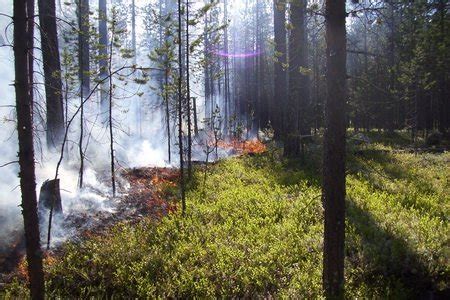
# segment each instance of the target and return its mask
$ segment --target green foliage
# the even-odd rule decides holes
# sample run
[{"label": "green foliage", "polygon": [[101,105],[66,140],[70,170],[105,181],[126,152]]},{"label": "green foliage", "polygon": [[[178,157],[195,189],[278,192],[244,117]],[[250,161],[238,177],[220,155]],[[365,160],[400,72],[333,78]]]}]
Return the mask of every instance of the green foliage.
[{"label": "green foliage", "polygon": [[[187,210],[185,219],[178,213],[167,216],[158,222],[148,219],[136,224],[122,224],[114,228],[106,235],[92,238],[80,243],[68,243],[62,251],[63,255],[60,261],[46,265],[48,289],[52,296],[70,297],[113,296],[129,298],[184,298],[243,297],[320,298],[322,294],[321,279],[323,222],[320,186],[320,165],[318,157],[310,155],[305,161],[284,160],[269,154],[224,160],[208,169],[207,180],[203,183],[203,170],[196,170],[187,195]],[[450,280],[449,221],[449,153],[416,155],[398,151],[381,144],[372,144],[354,154],[349,153],[347,189],[346,280],[348,298],[401,298],[416,297],[423,291],[448,289]],[[9,291],[21,291],[16,283]]]}]

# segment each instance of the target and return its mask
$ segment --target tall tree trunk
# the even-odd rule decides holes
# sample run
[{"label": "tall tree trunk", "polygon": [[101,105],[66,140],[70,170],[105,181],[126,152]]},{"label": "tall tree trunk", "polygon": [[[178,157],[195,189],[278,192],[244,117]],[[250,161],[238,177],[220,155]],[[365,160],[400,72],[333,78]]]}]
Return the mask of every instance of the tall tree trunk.
[{"label": "tall tree trunk", "polygon": [[184,168],[183,145],[183,132],[182,128],[183,116],[182,117],[183,109],[183,103],[182,86],[183,74],[182,51],[182,32],[181,34],[182,26],[182,15],[181,0],[178,0],[178,55],[179,70],[178,85],[178,130],[179,148],[180,170],[180,185],[182,205],[182,213],[184,217],[186,209],[185,196]]},{"label": "tall tree trunk", "polygon": [[186,0],[186,9],[185,7],[186,15],[186,43],[185,47],[186,55],[186,93],[187,91],[186,100],[186,107],[187,111],[186,111],[188,126],[188,158],[187,156],[188,162],[188,177],[191,178],[192,174],[192,133],[191,110],[190,87],[190,73],[189,69],[190,69],[189,61],[190,51],[189,46],[190,48],[189,35],[189,0]]},{"label": "tall tree trunk", "polygon": [[132,40],[133,60],[133,64],[136,65],[137,61],[137,55],[136,57],[137,52],[136,41],[136,11],[135,0],[132,0],[131,9],[131,18]]},{"label": "tall tree trunk", "polygon": [[[228,41],[228,26],[225,26],[224,31],[224,51],[225,55],[224,58],[224,89],[224,121],[225,135],[228,136],[229,134],[230,104],[230,94],[229,71],[229,59],[227,54],[229,50]],[[228,25],[228,5],[227,0],[224,0],[224,24]]]},{"label": "tall tree trunk", "polygon": [[274,96],[272,109],[274,110],[274,115],[272,120],[275,131],[276,138],[280,138],[283,131],[284,110],[287,109],[287,74],[282,66],[285,64],[287,59],[286,30],[285,26],[286,20],[286,5],[284,0],[273,0],[274,8],[274,30],[275,52],[276,60],[274,68]]},{"label": "tall tree trunk", "polygon": [[169,68],[170,67],[166,66],[165,74],[164,95],[165,106],[166,120],[167,140],[168,161],[170,165],[171,162],[171,139],[170,118],[169,102],[168,89],[168,76]]},{"label": "tall tree trunk", "polygon": [[32,92],[32,81],[30,82],[29,72],[30,72],[29,62],[32,61],[28,46],[29,41],[33,32],[32,27],[35,25],[26,21],[34,15],[34,11],[26,10],[29,8],[28,4],[33,1],[14,0],[14,41],[15,75],[16,108],[17,116],[17,126],[19,145],[20,184],[22,195],[22,211],[24,222],[28,271],[30,282],[31,299],[44,299],[45,292],[43,266],[42,261],[42,253],[40,243],[39,223],[38,219],[35,174],[33,135],[32,105],[33,101]]},{"label": "tall tree trunk", "polygon": [[89,32],[90,28],[89,23],[89,0],[78,0],[78,23],[79,29],[78,44],[80,91],[80,122],[79,151],[80,158],[79,179],[79,188],[83,188],[84,178],[84,148],[83,144],[84,134],[84,106],[85,98],[90,92],[90,77],[89,70],[90,72],[89,45]]},{"label": "tall tree trunk", "polygon": [[343,298],[344,280],[344,254],[345,232],[345,196],[346,192],[345,179],[345,158],[346,136],[345,108],[347,95],[346,90],[346,21],[345,0],[326,0],[326,13],[325,17],[326,25],[326,61],[327,71],[326,75],[327,89],[323,162],[323,184],[322,188],[325,220],[324,231],[323,278],[323,285],[326,297],[331,298]]},{"label": "tall tree trunk", "polygon": [[78,0],[78,8],[79,34],[78,38],[79,56],[79,78],[80,78],[82,94],[85,96],[90,93],[90,73],[89,40],[90,33],[89,8],[89,0]]},{"label": "tall tree trunk", "polygon": [[[206,12],[204,18],[204,28],[205,32],[204,37],[204,51],[205,59],[204,74],[204,78],[205,86],[204,84],[205,100],[205,118],[211,118],[212,114],[211,92],[210,77],[212,77],[210,70],[211,56],[209,52],[211,51],[209,44],[208,21],[208,12]],[[205,0],[204,4],[207,5],[209,1]]]},{"label": "tall tree trunk", "polygon": [[[257,137],[259,132],[261,117],[261,99],[262,79],[263,75],[261,72],[260,64],[261,60],[261,55],[256,55],[254,58],[254,80],[255,84],[254,89],[255,93],[254,100],[254,114],[252,128],[253,132]],[[256,17],[255,32],[255,53],[260,53],[262,41],[261,40],[261,22],[260,1],[255,2],[255,13]]]},{"label": "tall tree trunk", "polygon": [[[450,109],[448,98],[448,65],[446,68],[444,63],[444,67],[441,67],[439,71],[439,105],[438,103],[439,111],[439,115],[438,128],[441,133],[447,133],[449,126],[449,107]],[[448,25],[446,28],[446,16],[449,17],[446,13],[446,0],[439,0],[438,6],[439,18],[439,33],[443,41],[447,35],[448,37]]]},{"label": "tall tree trunk", "polygon": [[309,134],[308,124],[306,121],[306,113],[309,102],[309,95],[308,78],[304,71],[307,67],[307,44],[306,21],[306,0],[297,0],[290,3],[290,21],[293,27],[290,35],[289,46],[289,93],[288,97],[289,105],[287,105],[288,112],[287,115],[287,125],[285,139],[285,150],[284,155],[294,157],[300,155],[301,136]]},{"label": "tall tree trunk", "polygon": [[[27,0],[26,3],[27,15],[28,13],[27,28],[28,35],[27,37],[28,57],[27,61],[28,67],[28,78],[31,89],[30,90],[30,96],[33,100],[34,96],[34,34],[35,12],[35,0]],[[33,117],[34,111],[34,101],[31,104],[31,113]]]},{"label": "tall tree trunk", "polygon": [[102,82],[100,88],[100,102],[101,112],[106,114],[108,110],[108,90],[107,85],[105,81],[108,76],[108,39],[107,16],[107,4],[106,0],[99,0],[99,37],[99,52],[98,50],[99,58],[99,78]]},{"label": "tall tree trunk", "polygon": [[109,73],[108,82],[108,100],[109,98],[108,107],[108,120],[110,140],[110,161],[111,179],[113,198],[116,194],[116,188],[115,165],[114,140],[113,131],[113,82],[112,69],[114,45],[114,40],[116,33],[116,26],[117,22],[116,20],[117,16],[114,12],[112,16],[113,22],[112,20],[111,32],[112,36],[109,44],[108,67],[108,75]]},{"label": "tall tree trunk", "polygon": [[47,147],[54,148],[61,144],[64,133],[64,116],[61,71],[60,56],[58,44],[58,38],[56,21],[55,4],[55,0],[38,0],[39,12],[41,40],[41,45],[43,60],[44,77],[45,81],[47,129],[46,133],[47,139]]},{"label": "tall tree trunk", "polygon": [[[133,58],[133,65],[136,66],[137,64],[137,56],[136,35],[136,9],[135,0],[132,0],[131,7],[131,45],[133,53],[132,52]],[[142,137],[142,111],[141,113],[142,107],[141,102],[139,98],[136,98],[135,114],[136,118],[136,133],[137,131],[140,138]]]}]

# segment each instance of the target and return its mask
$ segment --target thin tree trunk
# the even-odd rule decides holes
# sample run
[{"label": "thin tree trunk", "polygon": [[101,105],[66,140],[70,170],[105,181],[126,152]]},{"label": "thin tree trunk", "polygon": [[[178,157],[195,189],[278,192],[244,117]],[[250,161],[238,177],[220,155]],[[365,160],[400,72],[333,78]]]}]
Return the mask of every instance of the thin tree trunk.
[{"label": "thin tree trunk", "polygon": [[171,162],[171,142],[170,137],[171,139],[170,120],[169,101],[167,87],[168,89],[168,74],[169,70],[167,68],[165,71],[165,81],[164,92],[166,116],[166,127],[167,133],[168,159],[169,165]]},{"label": "thin tree trunk", "polygon": [[[224,61],[224,101],[224,112],[224,120],[225,136],[228,136],[230,131],[229,127],[230,111],[230,94],[229,71],[229,59],[227,54],[229,50],[228,41],[228,27],[229,26],[225,26],[224,31],[224,54],[225,52]],[[228,25],[228,4],[227,0],[224,0],[224,24]]]},{"label": "thin tree trunk", "polygon": [[286,106],[287,98],[287,92],[286,88],[287,84],[287,75],[283,67],[287,60],[286,30],[285,26],[286,20],[286,3],[282,0],[273,0],[274,8],[274,30],[275,52],[276,60],[274,68],[274,93],[273,106],[274,114],[273,123],[275,131],[275,137],[279,139],[284,131],[283,127],[284,111],[288,107]]},{"label": "thin tree trunk", "polygon": [[38,0],[40,25],[41,43],[45,84],[47,128],[46,134],[47,138],[47,146],[50,148],[55,148],[61,143],[64,132],[64,122],[63,99],[61,74],[60,53],[59,54],[57,27],[56,23],[55,0]]},{"label": "thin tree trunk", "polygon": [[89,50],[89,0],[79,0],[78,5],[78,21],[79,31],[78,42],[79,68],[80,90],[80,123],[79,152],[80,157],[79,180],[79,188],[83,188],[84,174],[84,149],[83,145],[84,133],[84,97],[90,93],[90,78],[89,73],[90,69]]},{"label": "thin tree trunk", "polygon": [[345,163],[346,129],[345,115],[346,95],[346,22],[345,0],[326,0],[326,42],[327,74],[326,72],[327,88],[323,164],[323,185],[322,189],[324,209],[324,244],[323,267],[323,286],[326,298],[343,298],[344,282],[344,255],[345,233]]},{"label": "thin tree trunk", "polygon": [[107,17],[107,4],[106,0],[99,0],[99,52],[99,77],[103,82],[100,88],[100,101],[101,113],[106,113],[108,110],[107,106],[108,104],[108,95],[107,86],[104,81],[108,76],[108,40]]},{"label": "thin tree trunk", "polygon": [[187,106],[187,110],[186,115],[187,113],[188,131],[188,177],[191,178],[192,174],[192,137],[191,110],[190,87],[190,74],[189,70],[190,66],[189,65],[190,51],[189,46],[190,48],[189,35],[189,0],[186,0],[186,43],[185,47],[186,51],[186,81],[187,97],[186,102]]},{"label": "thin tree trunk", "polygon": [[33,102],[32,93],[32,81],[30,81],[30,66],[29,62],[32,60],[28,42],[32,39],[33,32],[32,27],[35,25],[26,21],[34,14],[34,10],[28,10],[30,0],[24,1],[18,0],[14,0],[14,46],[15,68],[15,88],[16,96],[17,128],[19,144],[20,185],[22,196],[22,211],[24,222],[26,248],[31,299],[44,299],[45,292],[42,253],[40,243],[39,223],[38,219],[35,174],[35,169],[33,135],[32,104]]},{"label": "thin tree trunk", "polygon": [[[213,109],[212,98],[212,92],[211,77],[213,76],[211,73],[211,59],[210,50],[211,52],[209,41],[209,20],[208,18],[210,14],[209,12],[206,12],[204,18],[204,28],[205,32],[204,37],[204,42],[205,68],[204,72],[205,80],[205,87],[204,85],[205,93],[205,118],[211,118]],[[205,5],[210,1],[205,0]]]},{"label": "thin tree trunk", "polygon": [[194,133],[196,137],[198,134],[198,123],[197,112],[197,108],[196,97],[193,97],[193,109],[194,125]]},{"label": "thin tree trunk", "polygon": [[[116,194],[115,166],[114,144],[113,127],[113,109],[112,111],[113,105],[113,80],[112,71],[113,49],[113,44],[114,36],[116,32],[116,27],[113,25],[117,23],[113,21],[111,30],[112,36],[111,41],[109,47],[109,54],[108,69],[109,79],[108,77],[109,86],[108,90],[109,96],[109,114],[108,114],[110,141],[110,156],[111,178],[113,198]],[[115,14],[111,17],[116,18]]]},{"label": "thin tree trunk", "polygon": [[[132,0],[131,7],[131,45],[133,53],[133,65],[136,66],[137,64],[137,55],[136,34],[136,11],[135,0]],[[136,117],[136,123],[137,131],[139,135],[140,139],[142,136],[142,116],[141,111],[142,107],[141,102],[142,101],[136,100],[136,109],[135,113]]]},{"label": "thin tree trunk", "polygon": [[79,51],[79,77],[81,82],[81,86],[83,95],[88,95],[90,92],[90,73],[89,40],[90,32],[89,17],[89,0],[79,0],[78,5],[79,37],[78,35]]},{"label": "thin tree trunk", "polygon": [[181,0],[178,0],[178,43],[179,41],[178,50],[179,75],[178,82],[178,131],[179,147],[180,169],[180,183],[182,206],[182,213],[184,217],[186,209],[185,196],[184,168],[183,147],[183,138],[182,123],[183,119],[182,114],[183,101],[182,88],[183,70],[182,59],[182,32],[181,34],[182,26],[182,21]]},{"label": "thin tree trunk", "polygon": [[132,41],[133,59],[133,64],[136,65],[137,61],[137,55],[136,57],[137,52],[136,41],[136,13],[135,0],[132,0],[131,9],[131,18],[132,36]]}]

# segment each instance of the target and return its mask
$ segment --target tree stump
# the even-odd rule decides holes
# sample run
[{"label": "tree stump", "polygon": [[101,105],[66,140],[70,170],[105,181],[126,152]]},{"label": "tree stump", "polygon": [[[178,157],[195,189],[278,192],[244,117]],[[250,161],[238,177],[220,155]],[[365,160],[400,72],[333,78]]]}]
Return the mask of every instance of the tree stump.
[{"label": "tree stump", "polygon": [[39,211],[50,210],[53,205],[53,212],[56,214],[63,214],[62,207],[62,203],[61,199],[60,190],[59,179],[54,180],[48,180],[44,182],[41,188],[39,198]]}]

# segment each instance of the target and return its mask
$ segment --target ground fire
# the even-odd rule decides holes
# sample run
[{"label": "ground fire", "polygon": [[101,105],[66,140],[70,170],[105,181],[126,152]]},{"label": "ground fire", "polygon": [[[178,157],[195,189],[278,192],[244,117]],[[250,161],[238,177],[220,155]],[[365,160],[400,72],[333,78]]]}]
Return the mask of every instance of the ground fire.
[{"label": "ground fire", "polygon": [[256,139],[243,141],[235,139],[228,141],[219,141],[217,145],[220,148],[234,150],[238,155],[245,154],[256,154],[263,153],[267,151],[267,148],[265,144],[260,141]]}]

